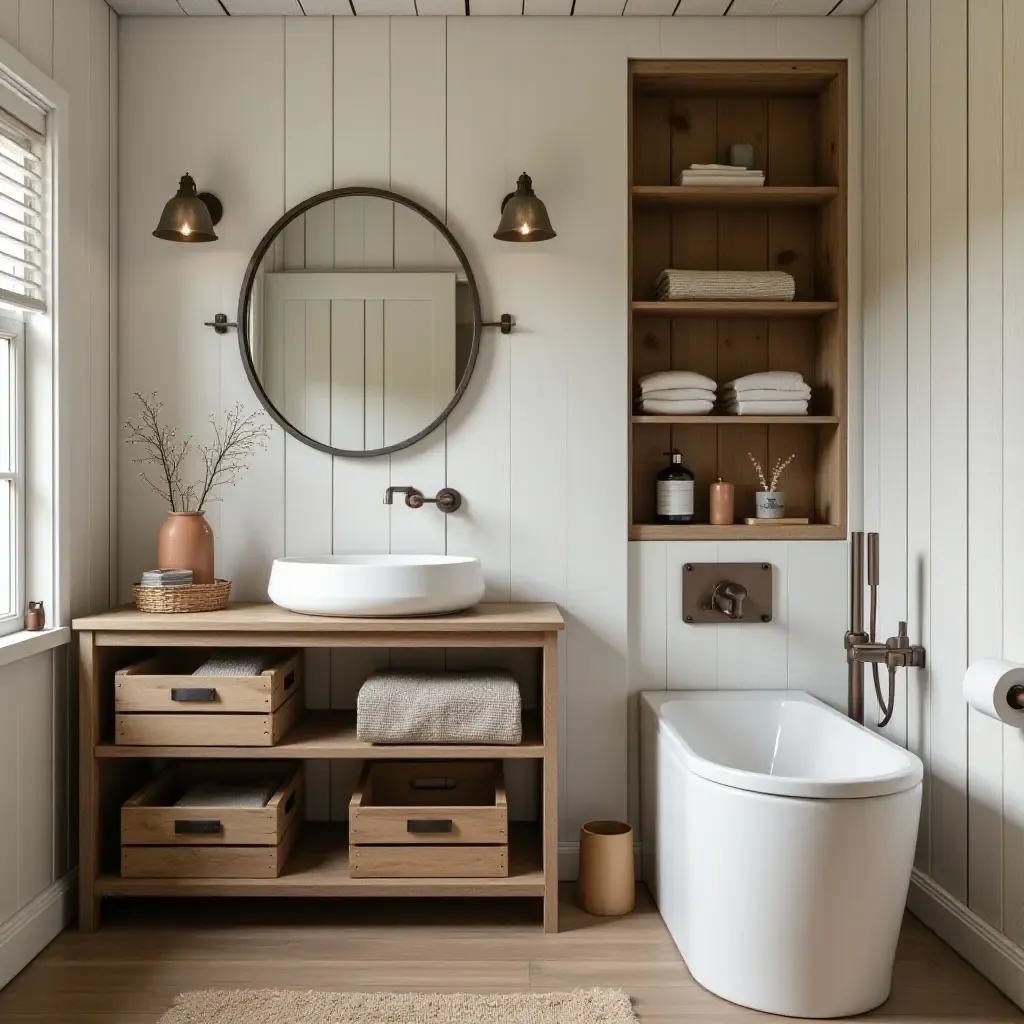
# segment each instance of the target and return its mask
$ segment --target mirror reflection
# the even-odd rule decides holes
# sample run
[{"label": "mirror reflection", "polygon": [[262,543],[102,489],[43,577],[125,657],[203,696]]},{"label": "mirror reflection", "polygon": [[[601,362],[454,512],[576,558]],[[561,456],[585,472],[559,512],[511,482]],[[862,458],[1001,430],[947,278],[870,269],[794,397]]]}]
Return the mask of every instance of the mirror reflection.
[{"label": "mirror reflection", "polygon": [[399,445],[420,434],[447,410],[470,367],[474,333],[474,304],[469,281],[455,250],[441,231],[418,212],[390,199],[358,195],[331,199],[312,208],[287,225],[275,239],[254,273],[247,313],[247,350],[255,376],[278,414],[300,433],[325,446],[359,454]]}]

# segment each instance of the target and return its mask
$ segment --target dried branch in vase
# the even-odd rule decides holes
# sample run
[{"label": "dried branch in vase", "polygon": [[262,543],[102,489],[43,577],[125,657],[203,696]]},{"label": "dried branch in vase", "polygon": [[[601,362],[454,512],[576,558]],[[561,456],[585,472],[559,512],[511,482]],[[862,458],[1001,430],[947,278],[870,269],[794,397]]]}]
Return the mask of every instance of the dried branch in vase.
[{"label": "dried branch in vase", "polygon": [[785,470],[795,460],[795,453],[784,460],[780,457],[772,468],[770,476],[767,476],[759,461],[751,453],[747,453],[755,471],[762,491],[771,492],[778,490],[778,485]]},{"label": "dried branch in vase", "polygon": [[[131,462],[142,467],[138,475],[143,482],[168,503],[170,511],[202,512],[209,501],[218,500],[212,493],[215,489],[236,483],[257,451],[266,449],[270,428],[262,411],[246,414],[240,402],[226,412],[220,421],[212,414],[209,420],[214,434],[212,443],[195,445],[191,434],[183,440],[177,440],[177,429],[161,424],[160,415],[163,406],[155,392],[146,395],[136,392],[135,397],[143,407],[140,415],[125,422],[126,441],[141,453]],[[202,467],[199,476],[186,483],[183,478],[189,457],[194,455]]]}]

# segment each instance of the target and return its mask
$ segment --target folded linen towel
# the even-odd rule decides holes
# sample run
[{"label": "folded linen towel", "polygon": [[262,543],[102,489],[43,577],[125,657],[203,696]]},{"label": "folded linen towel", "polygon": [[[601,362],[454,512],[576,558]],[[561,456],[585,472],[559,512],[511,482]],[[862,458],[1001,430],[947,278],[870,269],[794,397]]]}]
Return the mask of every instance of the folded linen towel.
[{"label": "folded linen towel", "polygon": [[517,682],[508,671],[484,670],[457,673],[385,670],[372,674],[360,688],[357,699],[357,736],[361,741],[373,743],[478,744],[516,745],[522,741],[521,696]]},{"label": "folded linen towel", "polygon": [[246,808],[261,808],[267,805],[279,786],[281,780],[268,778],[247,783],[218,782],[214,781],[197,783],[176,800],[174,806],[206,808],[221,807]]},{"label": "folded linen towel", "polygon": [[706,271],[666,269],[660,274],[654,286],[658,300],[769,300],[792,301],[795,296],[795,281],[791,275],[782,271]]},{"label": "folded linen towel", "polygon": [[741,415],[803,415],[807,413],[808,401],[741,401],[725,406],[729,414]]},{"label": "folded linen towel", "polygon": [[641,408],[644,413],[656,415],[701,415],[709,413],[715,404],[712,400],[660,400],[645,397],[641,403]]},{"label": "folded linen towel", "polygon": [[743,389],[737,390],[727,387],[723,388],[719,396],[722,401],[783,401],[806,400],[811,397],[811,389],[805,383],[804,387],[791,389]]},{"label": "folded linen towel", "polygon": [[683,174],[687,171],[715,174],[725,174],[755,176],[759,175],[763,177],[763,170],[747,168],[740,165],[736,165],[716,163],[703,164],[701,163],[692,163],[689,168],[684,169]]},{"label": "folded linen towel", "polygon": [[671,401],[714,400],[716,396],[713,390],[700,388],[670,388],[644,392],[643,396],[644,400],[653,399],[665,401]]},{"label": "folded linen towel", "polygon": [[800,373],[791,371],[767,371],[746,375],[728,382],[723,387],[737,392],[756,389],[781,390],[791,390],[801,388],[805,383]]},{"label": "folded linen towel", "polygon": [[275,662],[274,652],[247,651],[243,650],[227,650],[212,655],[201,664],[192,674],[198,676],[254,677],[259,675]]},{"label": "folded linen towel", "polygon": [[717,388],[717,384],[714,380],[696,372],[683,370],[656,371],[639,379],[640,390],[645,394],[654,391],[668,389],[704,389],[713,391]]},{"label": "folded linen towel", "polygon": [[680,176],[679,186],[718,187],[763,187],[765,183],[764,177],[742,177],[731,175],[710,175],[697,173],[689,174],[685,172]]}]

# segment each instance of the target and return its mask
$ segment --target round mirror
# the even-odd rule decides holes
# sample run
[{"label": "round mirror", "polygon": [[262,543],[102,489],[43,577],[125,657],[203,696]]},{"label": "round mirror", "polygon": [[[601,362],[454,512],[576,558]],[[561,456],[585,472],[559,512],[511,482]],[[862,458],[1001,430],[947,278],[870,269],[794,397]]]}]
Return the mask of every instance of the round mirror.
[{"label": "round mirror", "polygon": [[239,299],[238,328],[241,354],[250,382],[268,412],[289,433],[311,446],[338,456],[367,457],[401,450],[427,435],[444,421],[465,391],[476,361],[481,327],[479,294],[466,256],[446,226],[427,210],[400,194],[372,188],[343,188],[313,196],[288,211],[264,236],[249,262]]}]

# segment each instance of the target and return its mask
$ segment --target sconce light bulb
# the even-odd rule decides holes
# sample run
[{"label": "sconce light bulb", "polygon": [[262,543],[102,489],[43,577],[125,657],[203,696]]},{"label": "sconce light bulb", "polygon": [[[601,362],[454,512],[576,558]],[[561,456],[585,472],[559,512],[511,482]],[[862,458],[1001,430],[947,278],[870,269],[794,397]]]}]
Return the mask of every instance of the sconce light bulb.
[{"label": "sconce light bulb", "polygon": [[530,234],[530,229],[527,224],[523,224],[520,230],[521,234],[526,235]]},{"label": "sconce light bulb", "polygon": [[181,227],[181,233],[186,236],[191,235],[191,230],[190,225],[186,224]]}]

